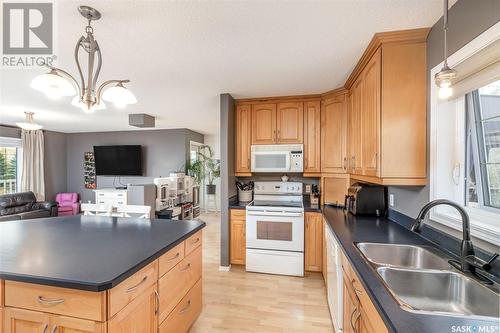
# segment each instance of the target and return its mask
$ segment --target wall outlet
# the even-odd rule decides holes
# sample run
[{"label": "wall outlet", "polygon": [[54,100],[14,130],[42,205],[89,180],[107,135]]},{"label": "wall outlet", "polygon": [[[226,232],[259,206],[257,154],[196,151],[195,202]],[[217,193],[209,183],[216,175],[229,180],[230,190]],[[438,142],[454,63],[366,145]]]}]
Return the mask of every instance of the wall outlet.
[{"label": "wall outlet", "polygon": [[311,186],[310,184],[306,184],[305,187],[305,192],[306,194],[310,194],[311,192]]},{"label": "wall outlet", "polygon": [[394,194],[389,194],[389,203],[390,207],[394,207]]}]

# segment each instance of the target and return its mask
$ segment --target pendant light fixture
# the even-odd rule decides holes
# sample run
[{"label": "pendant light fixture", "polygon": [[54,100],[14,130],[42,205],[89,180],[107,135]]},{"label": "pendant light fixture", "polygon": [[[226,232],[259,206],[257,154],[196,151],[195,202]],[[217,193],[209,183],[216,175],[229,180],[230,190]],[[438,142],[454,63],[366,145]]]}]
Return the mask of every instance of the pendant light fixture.
[{"label": "pendant light fixture", "polygon": [[[76,45],[74,53],[76,63],[79,74],[80,84],[74,77],[64,70],[54,67],[46,65],[49,69],[49,72],[38,76],[33,79],[30,85],[33,89],[45,93],[49,98],[56,99],[66,96],[75,96],[72,100],[71,104],[80,108],[87,112],[105,109],[105,105],[103,99],[114,104],[118,108],[123,108],[129,104],[133,104],[137,102],[135,96],[122,84],[130,82],[127,80],[107,80],[97,87],[97,82],[102,64],[102,56],[99,44],[94,37],[93,30],[91,26],[91,22],[101,18],[100,12],[93,8],[88,6],[79,6],[78,10],[82,16],[86,18],[88,23],[85,29],[85,35],[80,37]],[[87,54],[88,58],[87,67],[87,80],[85,80],[79,58],[79,51]]]},{"label": "pendant light fixture", "polygon": [[25,130],[27,130],[32,131],[41,129],[43,126],[38,124],[34,122],[34,118],[33,117],[34,113],[32,112],[24,111],[26,120],[25,122],[16,123],[17,126]]},{"label": "pendant light fixture", "polygon": [[444,43],[444,60],[443,67],[435,76],[435,84],[439,87],[438,96],[441,99],[446,99],[452,96],[453,93],[452,84],[457,75],[456,71],[448,66],[447,58],[448,56],[447,41],[448,19],[448,0],[443,0],[443,21]]}]

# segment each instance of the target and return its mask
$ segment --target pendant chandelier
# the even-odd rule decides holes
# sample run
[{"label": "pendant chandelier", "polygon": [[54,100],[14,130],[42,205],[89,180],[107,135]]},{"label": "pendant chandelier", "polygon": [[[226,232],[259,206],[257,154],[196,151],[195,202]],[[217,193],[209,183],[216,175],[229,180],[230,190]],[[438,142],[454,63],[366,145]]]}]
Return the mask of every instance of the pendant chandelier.
[{"label": "pendant chandelier", "polygon": [[25,122],[22,122],[16,123],[17,126],[25,130],[27,130],[32,131],[41,129],[43,126],[36,123],[33,118],[34,114],[33,112],[25,111]]},{"label": "pendant chandelier", "polygon": [[[87,19],[88,24],[85,28],[85,36],[81,36],[76,44],[74,55],[80,79],[80,84],[74,77],[64,70],[55,67],[44,65],[50,69],[48,73],[39,75],[33,79],[30,85],[33,89],[45,93],[49,98],[56,99],[66,96],[74,96],[72,100],[72,105],[79,107],[86,112],[90,112],[105,109],[104,101],[111,102],[118,108],[123,108],[130,104],[138,102],[133,94],[123,86],[130,80],[108,80],[97,86],[97,82],[102,64],[102,56],[100,47],[93,33],[92,22],[101,18],[100,12],[93,8],[86,6],[79,6],[78,9],[81,15]],[[86,82],[79,59],[79,52],[86,53],[88,57]]]},{"label": "pendant chandelier", "polygon": [[448,0],[443,0],[443,21],[444,43],[444,60],[443,67],[435,76],[435,82],[439,89],[438,93],[438,97],[442,99],[446,99],[452,96],[453,93],[452,84],[458,73],[453,69],[449,68],[447,60],[448,55],[447,42],[448,18]]}]

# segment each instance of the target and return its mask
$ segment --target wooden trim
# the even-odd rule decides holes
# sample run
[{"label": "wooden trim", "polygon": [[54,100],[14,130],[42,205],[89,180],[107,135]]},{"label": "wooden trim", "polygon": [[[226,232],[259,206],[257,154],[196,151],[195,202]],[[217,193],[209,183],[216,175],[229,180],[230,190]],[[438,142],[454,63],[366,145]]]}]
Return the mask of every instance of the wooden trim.
[{"label": "wooden trim", "polygon": [[303,173],[302,175],[303,177],[320,178],[322,174],[319,172],[306,172],[308,173]]},{"label": "wooden trim", "polygon": [[331,97],[333,97],[337,95],[346,94],[348,93],[348,90],[344,87],[339,87],[321,94],[322,101]]},{"label": "wooden trim", "polygon": [[279,96],[261,97],[251,98],[239,99],[235,100],[235,105],[246,104],[269,103],[286,102],[303,102],[308,101],[319,100],[322,96],[322,94],[312,94],[308,95],[299,95]]},{"label": "wooden trim", "polygon": [[351,179],[365,182],[370,183],[389,186],[399,186],[397,185],[406,186],[423,186],[427,185],[427,178],[382,178],[369,176],[357,175],[351,175]]},{"label": "wooden trim", "polygon": [[420,29],[415,29],[375,33],[371,41],[344,85],[344,89],[349,89],[360,74],[371,58],[381,45],[387,43],[407,43],[426,42],[430,28],[418,28]]},{"label": "wooden trim", "polygon": [[250,172],[248,173],[235,173],[235,176],[238,177],[251,177],[252,175],[252,173]]}]

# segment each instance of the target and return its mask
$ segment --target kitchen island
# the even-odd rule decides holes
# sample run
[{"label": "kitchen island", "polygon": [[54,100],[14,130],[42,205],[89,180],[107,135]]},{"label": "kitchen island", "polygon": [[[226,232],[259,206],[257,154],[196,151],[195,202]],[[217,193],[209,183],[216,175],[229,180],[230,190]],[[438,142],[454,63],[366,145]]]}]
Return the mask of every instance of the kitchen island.
[{"label": "kitchen island", "polygon": [[42,332],[46,333],[73,332],[186,332],[202,310],[202,233],[205,223],[200,221],[178,221],[90,216],[69,216],[63,217],[5,222],[0,223],[0,325],[3,333]]}]

